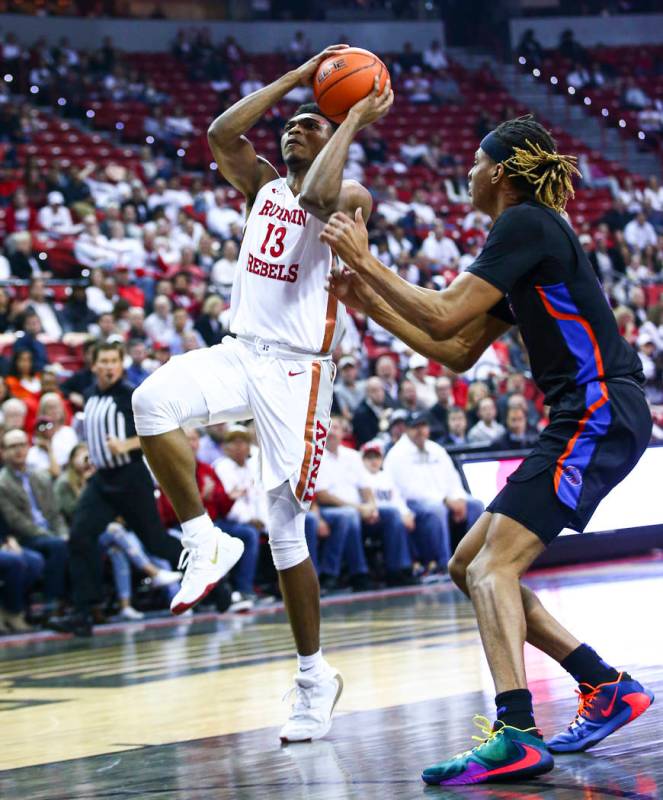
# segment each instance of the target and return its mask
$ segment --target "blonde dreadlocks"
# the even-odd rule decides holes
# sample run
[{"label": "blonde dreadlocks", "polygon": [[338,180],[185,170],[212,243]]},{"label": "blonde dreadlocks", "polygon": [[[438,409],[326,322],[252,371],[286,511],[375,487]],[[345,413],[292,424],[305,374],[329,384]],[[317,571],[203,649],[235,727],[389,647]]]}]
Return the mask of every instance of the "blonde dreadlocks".
[{"label": "blonde dreadlocks", "polygon": [[536,200],[560,213],[564,211],[567,201],[574,196],[573,177],[582,175],[576,165],[577,157],[557,153],[555,139],[529,115],[502,123],[494,131],[495,136],[506,146],[511,148],[513,154],[503,161],[507,176],[515,180],[523,190],[529,194],[533,192]]}]

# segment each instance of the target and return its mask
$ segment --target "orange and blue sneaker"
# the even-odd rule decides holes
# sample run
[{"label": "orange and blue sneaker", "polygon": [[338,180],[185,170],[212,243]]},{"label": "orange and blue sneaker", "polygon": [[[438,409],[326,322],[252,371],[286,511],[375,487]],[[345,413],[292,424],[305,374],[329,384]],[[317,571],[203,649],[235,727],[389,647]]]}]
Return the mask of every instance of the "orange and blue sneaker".
[{"label": "orange and blue sneaker", "polygon": [[620,673],[616,681],[606,683],[593,687],[582,682],[576,692],[579,696],[579,704],[576,716],[567,729],[547,742],[550,751],[556,753],[568,753],[585,751],[600,742],[609,735],[640,716],[654,702],[654,694],[625,673]]},{"label": "orange and blue sneaker", "polygon": [[473,720],[484,736],[472,736],[481,743],[470,750],[460,754],[451,759],[432,766],[423,771],[422,778],[425,783],[432,785],[453,786],[502,781],[514,781],[531,778],[548,772],[553,769],[554,762],[544,741],[533,733],[538,732],[536,728],[522,730],[497,721],[492,729],[490,720],[485,717],[477,715]]}]

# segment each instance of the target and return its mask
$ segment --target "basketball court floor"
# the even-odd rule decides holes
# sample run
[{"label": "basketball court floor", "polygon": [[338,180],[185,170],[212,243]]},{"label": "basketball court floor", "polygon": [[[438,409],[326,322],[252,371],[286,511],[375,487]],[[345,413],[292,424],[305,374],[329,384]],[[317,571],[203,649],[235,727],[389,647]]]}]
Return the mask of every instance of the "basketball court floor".
[{"label": "basketball court floor", "polygon": [[[660,698],[643,717],[585,754],[557,758],[556,771],[527,784],[497,784],[449,789],[425,787],[418,777],[422,767],[472,746],[472,714],[493,715],[493,689],[469,602],[448,584],[407,592],[328,599],[323,610],[325,652],[329,661],[343,673],[345,687],[333,728],[326,740],[281,747],[277,733],[287,711],[281,698],[290,686],[295,665],[288,626],[281,610],[245,616],[200,615],[182,622],[170,619],[106,630],[89,642],[56,636],[37,642],[0,640],[0,793],[2,800],[67,800],[121,798],[208,800],[376,800],[457,797],[545,800],[610,798],[663,799],[663,627],[660,618],[663,593],[663,559],[648,559],[534,573],[528,580],[547,606],[582,639],[652,688]],[[538,723],[547,735],[569,723],[576,708],[573,681],[553,662],[528,649],[528,672],[536,704]]]}]

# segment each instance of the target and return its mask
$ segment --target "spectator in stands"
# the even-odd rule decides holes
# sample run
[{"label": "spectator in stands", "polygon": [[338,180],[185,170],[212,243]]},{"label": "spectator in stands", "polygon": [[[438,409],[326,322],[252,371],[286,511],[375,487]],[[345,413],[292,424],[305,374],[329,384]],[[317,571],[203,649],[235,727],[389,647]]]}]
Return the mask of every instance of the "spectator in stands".
[{"label": "spectator in stands", "polygon": [[64,333],[87,333],[90,327],[96,321],[96,315],[89,307],[87,301],[86,288],[82,285],[76,285],[72,287],[71,292],[59,315],[59,319]]},{"label": "spectator in stands", "polygon": [[255,68],[251,65],[249,65],[246,71],[246,77],[240,82],[240,94],[243,98],[255,92],[264,87],[264,83],[260,78]]},{"label": "spectator in stands", "polygon": [[144,365],[147,360],[148,354],[144,341],[137,339],[133,339],[129,342],[128,349],[128,354],[130,358],[130,363],[125,372],[125,378],[128,384],[134,388],[140,385],[149,375],[150,371],[146,369]]},{"label": "spectator in stands", "polygon": [[641,251],[649,246],[656,247],[658,239],[654,227],[647,219],[645,213],[641,211],[636,215],[635,219],[631,220],[624,228],[624,237],[629,247],[635,250]]},{"label": "spectator in stands", "polygon": [[447,417],[447,425],[448,431],[442,440],[442,444],[446,447],[464,447],[470,444],[467,437],[468,422],[466,413],[464,409],[457,406],[453,406],[448,410]]},{"label": "spectator in stands", "polygon": [[417,353],[413,353],[408,360],[408,370],[405,376],[407,380],[411,381],[415,389],[417,399],[421,407],[427,409],[431,408],[436,401],[435,384],[435,380],[432,376],[428,375],[429,362],[427,358]]},{"label": "spectator in stands", "polygon": [[365,381],[358,381],[358,367],[356,358],[351,355],[344,355],[338,362],[338,369],[339,375],[334,386],[334,394],[342,416],[347,420],[351,420],[358,407],[365,398]]},{"label": "spectator in stands", "polygon": [[525,30],[518,44],[517,51],[519,56],[524,57],[529,65],[536,66],[540,66],[542,62],[544,54],[543,48],[536,38],[532,28]]},{"label": "spectator in stands", "polygon": [[15,192],[12,199],[12,204],[6,209],[6,230],[8,234],[24,231],[28,231],[36,229],[38,225],[37,212],[31,207],[27,193],[24,188],[18,188]]},{"label": "spectator in stands", "polygon": [[51,426],[48,431],[55,461],[61,468],[68,462],[72,450],[78,442],[78,437],[74,429],[66,423],[66,409],[62,398],[57,392],[45,392],[41,397],[37,411],[38,417],[36,432],[39,433],[39,421],[42,420]]},{"label": "spectator in stands", "polygon": [[585,64],[587,63],[587,52],[574,37],[574,32],[570,29],[565,29],[560,35],[558,50],[560,55],[570,61]]},{"label": "spectator in stands", "polygon": [[223,245],[220,258],[213,265],[210,276],[210,282],[224,299],[229,300],[233,282],[235,275],[239,249],[236,243],[231,239],[227,239]]},{"label": "spectator in stands", "polygon": [[653,175],[649,177],[649,179],[643,193],[645,202],[647,202],[654,211],[663,211],[663,186],[660,185],[657,176]]},{"label": "spectator in stands", "polygon": [[227,333],[220,320],[224,307],[224,303],[218,295],[209,295],[205,300],[202,307],[201,312],[194,325],[194,332],[196,335],[196,346],[201,347],[205,345],[209,347],[219,344]]},{"label": "spectator in stands", "polygon": [[62,193],[58,191],[50,191],[47,198],[48,205],[40,209],[38,213],[38,222],[41,228],[53,237],[57,237],[69,235],[75,233],[78,229],[74,226],[70,211],[64,204],[64,197]]},{"label": "spectator in stands", "polygon": [[410,103],[417,104],[423,104],[430,103],[432,98],[431,93],[431,82],[418,66],[414,66],[403,82],[402,87]]},{"label": "spectator in stands", "polygon": [[427,143],[419,139],[415,133],[411,133],[404,142],[400,145],[400,154],[405,163],[411,166],[421,164],[423,160],[429,153],[429,147]]},{"label": "spectator in stands", "polygon": [[384,468],[390,475],[415,516],[418,524],[421,519],[423,529],[427,534],[427,541],[422,538],[417,544],[419,560],[430,565],[432,570],[438,566],[444,570],[451,554],[449,524],[449,516],[456,523],[471,527],[483,511],[482,503],[466,495],[459,475],[444,448],[430,440],[430,430],[427,413],[420,413],[408,416],[406,432],[388,453],[385,459]]},{"label": "spectator in stands", "polygon": [[432,80],[430,89],[432,102],[441,105],[458,105],[463,103],[463,96],[459,85],[449,72],[442,69],[437,71]]},{"label": "spectator in stands", "polygon": [[[33,352],[28,348],[14,349],[6,382],[13,397],[23,400],[30,407],[36,409],[41,391],[40,375],[35,366]],[[17,344],[23,344],[26,337],[17,340]]]},{"label": "spectator in stands", "polygon": [[434,72],[443,69],[447,69],[449,65],[448,60],[439,40],[433,40],[429,46],[424,52],[422,59],[425,66],[430,70]]},{"label": "spectator in stands", "polygon": [[355,409],[352,425],[357,444],[361,445],[377,436],[382,422],[386,423],[389,416],[390,409],[394,407],[394,402],[387,393],[380,377],[375,376],[366,380],[366,396]]},{"label": "spectator in stands", "polygon": [[526,411],[522,406],[514,406],[509,408],[506,417],[506,432],[500,437],[494,440],[492,444],[492,448],[498,450],[508,450],[529,449],[534,445],[538,437],[537,434],[528,430],[528,423]]},{"label": "spectator in stands", "polygon": [[63,382],[62,386],[62,390],[68,401],[75,410],[79,410],[83,408],[84,402],[84,396],[86,392],[94,383],[95,377],[91,368],[93,359],[94,350],[97,343],[93,338],[83,344],[83,351],[84,365]]},{"label": "spectator in stands", "polygon": [[13,397],[9,397],[3,401],[1,408],[2,414],[2,423],[4,430],[8,431],[14,429],[24,430],[26,426],[26,421],[28,412],[28,408],[26,404],[23,400]]},{"label": "spectator in stands", "polygon": [[223,188],[217,188],[214,193],[214,199],[215,205],[208,210],[206,217],[206,226],[211,233],[225,240],[231,236],[231,225],[236,224],[243,225],[243,219],[241,215],[238,211],[228,204],[226,192]]},{"label": "spectator in stands", "polygon": [[163,342],[167,341],[174,332],[173,319],[171,308],[172,308],[170,299],[164,295],[158,295],[155,299],[153,305],[153,312],[145,319],[145,330],[151,341],[154,342],[158,341]]},{"label": "spectator in stands", "polygon": [[497,421],[497,410],[495,402],[492,397],[484,397],[478,403],[477,408],[478,422],[469,430],[468,437],[468,441],[472,444],[480,444],[489,447],[497,439],[503,436],[507,432],[501,423]]},{"label": "spectator in stands", "polygon": [[393,357],[385,354],[379,357],[375,364],[375,375],[379,378],[388,399],[393,404],[397,403],[399,393],[398,372],[395,361]]},{"label": "spectator in stands", "polygon": [[9,259],[12,277],[24,280],[29,279],[36,274],[41,274],[46,271],[47,259],[41,259],[40,255],[33,248],[33,243],[31,234],[25,230],[11,235],[8,240],[8,245]]},{"label": "spectator in stands", "polygon": [[[207,494],[214,493],[218,507],[216,516],[210,515],[213,520],[223,516],[220,526],[228,533],[241,539],[244,543],[244,553],[231,574],[233,589],[241,595],[233,598],[234,602],[254,600],[254,584],[259,552],[260,533],[266,531],[267,519],[267,496],[259,480],[257,458],[251,452],[251,434],[245,426],[236,424],[226,427],[224,439],[224,455],[212,465],[212,470],[217,479],[213,484],[207,481]],[[187,435],[191,448],[197,453],[201,438],[196,430],[188,430]],[[201,462],[197,462],[197,481],[205,483],[205,476],[211,469]],[[222,490],[226,496],[224,502],[221,494]],[[199,470],[202,478],[198,478]]]},{"label": "spectator in stands", "polygon": [[591,83],[591,76],[588,70],[582,65],[576,62],[566,77],[567,85],[572,87],[578,91]]},{"label": "spectator in stands", "polygon": [[437,272],[445,268],[454,268],[460,257],[460,252],[457,245],[451,238],[446,235],[445,226],[443,222],[438,222],[423,242],[420,252]]},{"label": "spectator in stands", "polygon": [[42,576],[44,571],[44,559],[41,553],[22,547],[11,533],[4,518],[0,517],[0,634],[13,633],[25,633],[33,630],[25,619],[26,607],[26,599],[29,591]]},{"label": "spectator in stands", "polygon": [[470,202],[469,187],[467,180],[467,171],[463,165],[457,165],[452,177],[445,178],[444,184],[445,191],[449,202],[457,204],[466,204]]},{"label": "spectator in stands", "polygon": [[623,199],[620,197],[614,201],[611,208],[600,218],[599,222],[607,224],[611,233],[622,230],[631,219],[632,215],[628,210]]},{"label": "spectator in stands", "polygon": [[32,277],[30,284],[28,302],[29,307],[36,313],[39,319],[42,331],[47,338],[54,340],[60,340],[63,332],[61,324],[58,318],[58,315],[53,306],[47,299],[46,292],[46,283],[42,277]]},{"label": "spectator in stands", "polygon": [[10,529],[21,545],[40,553],[45,558],[44,581],[44,593],[47,605],[51,610],[64,599],[67,558],[67,527],[62,516],[57,509],[50,476],[46,473],[28,471],[26,463],[29,446],[27,434],[20,430],[8,430],[1,436],[3,467],[0,471],[0,510]]},{"label": "spectator in stands", "polygon": [[115,260],[115,255],[109,246],[108,238],[101,232],[94,214],[87,214],[83,219],[83,230],[76,238],[74,245],[74,254],[77,261],[84,266],[93,269],[100,267],[105,268],[111,266]]},{"label": "spectator in stands", "polygon": [[[48,362],[48,357],[45,345],[41,340],[42,331],[40,319],[35,312],[28,307],[26,311],[16,319],[16,325],[17,337],[14,343],[14,353],[21,351],[28,351],[31,353],[33,362],[32,367],[35,372],[40,372]],[[26,372],[24,376],[27,380],[28,376]]]},{"label": "spectator in stands", "polygon": [[637,110],[641,110],[652,105],[652,100],[636,82],[633,77],[628,77],[625,82],[623,92],[621,98],[621,102],[623,107]]},{"label": "spectator in stands", "polygon": [[197,347],[204,347],[204,342],[198,333],[193,328],[193,324],[189,316],[187,309],[179,307],[174,309],[172,317],[173,321],[173,330],[166,342],[169,346],[172,355],[178,355],[187,351],[184,342],[184,334],[192,334],[195,338],[195,343]]},{"label": "spectator in stands", "polygon": [[[368,569],[362,539],[362,523],[371,526],[371,533],[382,520],[372,491],[369,487],[369,480],[358,453],[342,444],[342,422],[336,417],[331,420],[330,428],[317,482],[317,497],[321,515],[330,527],[330,536],[325,540],[319,564],[321,587],[328,591],[337,588],[343,560],[345,559],[351,586],[356,591],[364,590],[369,586]],[[401,567],[400,560],[409,559],[405,529],[396,514],[388,515],[382,528],[385,556],[389,558],[388,571],[400,572]]]},{"label": "spectator in stands", "polygon": [[447,375],[443,375],[435,380],[435,391],[436,401],[429,409],[430,436],[432,440],[437,441],[442,439],[447,435],[448,429],[448,413],[453,404],[453,393],[451,380]]},{"label": "spectator in stands", "polygon": [[60,474],[61,468],[56,459],[53,447],[52,439],[54,432],[54,426],[52,422],[46,418],[42,417],[38,417],[36,421],[35,428],[32,440],[32,445],[28,451],[27,462],[27,467],[30,472],[36,471],[47,472],[54,481]]}]

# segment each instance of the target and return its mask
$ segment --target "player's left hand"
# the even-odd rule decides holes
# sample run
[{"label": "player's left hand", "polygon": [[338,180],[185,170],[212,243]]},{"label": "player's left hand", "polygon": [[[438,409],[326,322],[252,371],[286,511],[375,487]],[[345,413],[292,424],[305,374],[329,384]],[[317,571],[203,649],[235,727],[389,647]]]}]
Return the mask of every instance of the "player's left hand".
[{"label": "player's left hand", "polygon": [[369,254],[368,233],[365,225],[361,208],[357,208],[353,220],[342,212],[335,212],[328,220],[320,236],[320,240],[330,246],[340,259],[353,269],[360,272],[360,262]]}]

